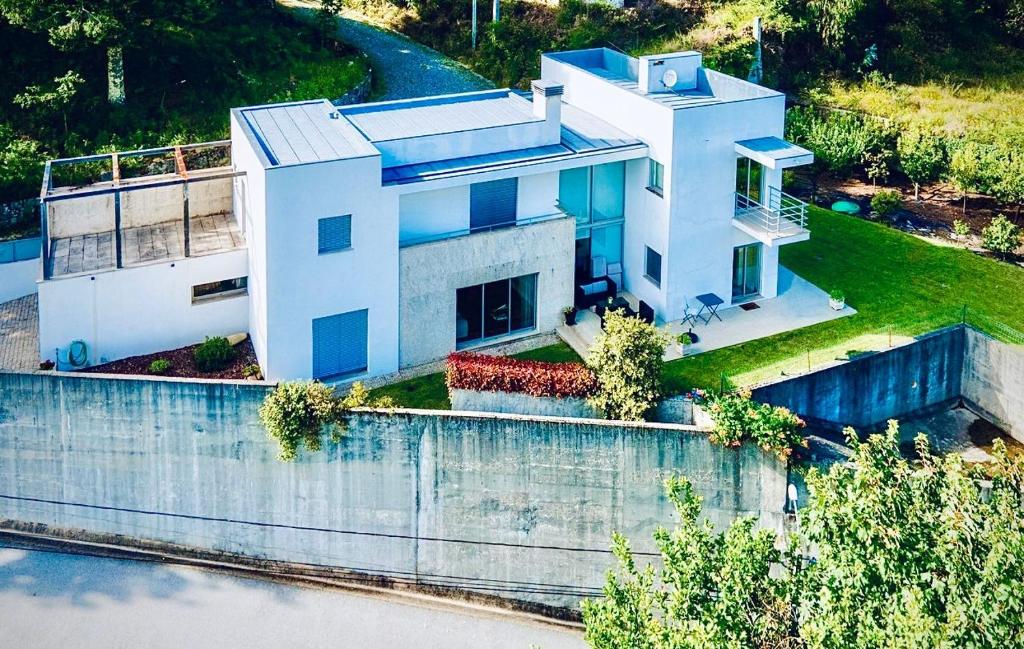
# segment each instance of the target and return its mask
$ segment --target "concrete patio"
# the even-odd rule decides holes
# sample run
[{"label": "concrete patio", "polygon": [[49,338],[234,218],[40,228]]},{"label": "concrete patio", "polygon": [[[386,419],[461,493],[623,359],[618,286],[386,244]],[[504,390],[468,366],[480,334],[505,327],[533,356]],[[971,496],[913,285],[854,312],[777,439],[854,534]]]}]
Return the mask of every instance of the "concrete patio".
[{"label": "concrete patio", "polygon": [[[719,311],[722,321],[713,318],[709,324],[699,322],[693,329],[700,340],[686,349],[686,355],[690,356],[762,338],[851,315],[857,312],[850,305],[839,311],[830,308],[827,293],[780,265],[778,277],[778,294],[775,298],[756,301],[758,308],[749,311],[736,307],[724,308]],[[600,319],[592,310],[578,312],[576,325],[557,327],[557,334],[584,359],[601,331]],[[655,323],[663,331],[675,337],[687,330],[678,320],[666,323],[659,320]],[[683,357],[678,346],[674,343],[666,346],[664,357],[667,362]],[[638,298],[623,291],[620,295],[628,300],[634,310],[638,309]]]}]

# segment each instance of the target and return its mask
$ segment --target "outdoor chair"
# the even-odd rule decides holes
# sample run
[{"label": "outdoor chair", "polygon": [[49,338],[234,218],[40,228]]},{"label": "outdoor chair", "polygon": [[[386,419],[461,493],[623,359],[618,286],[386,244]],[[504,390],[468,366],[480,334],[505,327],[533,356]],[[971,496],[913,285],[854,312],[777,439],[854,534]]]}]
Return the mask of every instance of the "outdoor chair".
[{"label": "outdoor chair", "polygon": [[688,299],[684,297],[684,307],[683,316],[680,321],[681,324],[690,326],[691,328],[698,323],[697,317],[691,308]]}]

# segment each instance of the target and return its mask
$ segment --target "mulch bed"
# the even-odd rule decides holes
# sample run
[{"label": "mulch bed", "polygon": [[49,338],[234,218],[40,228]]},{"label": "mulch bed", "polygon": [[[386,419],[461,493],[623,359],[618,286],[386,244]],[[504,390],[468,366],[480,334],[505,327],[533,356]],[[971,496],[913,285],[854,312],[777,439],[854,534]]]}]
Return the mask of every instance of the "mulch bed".
[{"label": "mulch bed", "polygon": [[250,340],[248,339],[235,346],[237,356],[230,366],[219,372],[201,372],[195,365],[193,353],[198,344],[167,351],[130,357],[80,370],[89,373],[99,373],[154,376],[148,373],[149,364],[158,359],[167,359],[171,364],[170,370],[159,376],[218,379],[243,379],[242,371],[247,365],[256,364],[257,359]]}]

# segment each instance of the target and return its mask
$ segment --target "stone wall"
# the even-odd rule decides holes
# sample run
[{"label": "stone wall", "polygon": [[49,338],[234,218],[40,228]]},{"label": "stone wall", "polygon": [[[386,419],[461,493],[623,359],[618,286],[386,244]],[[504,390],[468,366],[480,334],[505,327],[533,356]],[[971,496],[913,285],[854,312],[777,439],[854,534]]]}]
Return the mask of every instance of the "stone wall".
[{"label": "stone wall", "polygon": [[662,424],[621,424],[504,415],[410,411],[358,414],[344,438],[318,453],[303,453],[295,463],[281,463],[255,414],[268,386],[248,383],[112,378],[55,373],[20,374],[0,372],[0,519],[144,539],[272,559],[337,566],[378,574],[409,575],[425,582],[443,575],[480,592],[559,605],[575,605],[580,592],[524,587],[523,583],[572,585],[574,589],[599,587],[613,558],[606,552],[612,530],[626,534],[640,551],[652,551],[651,533],[657,525],[673,523],[673,510],[663,493],[663,479],[676,472],[689,476],[704,499],[707,517],[721,526],[740,514],[757,515],[763,524],[781,530],[787,467],[750,445],[735,450],[716,446],[693,427]]},{"label": "stone wall", "polygon": [[756,400],[787,407],[803,416],[809,423],[823,428],[839,430],[846,426],[852,426],[863,433],[882,429],[888,419],[920,416],[949,405],[960,397],[965,348],[965,327],[956,326],[923,336],[908,344],[881,352],[867,354],[849,362],[756,388],[752,395]]},{"label": "stone wall", "polygon": [[975,330],[966,328],[966,349],[962,379],[963,398],[974,411],[998,426],[1018,441],[1024,443],[1024,349],[999,342]]}]

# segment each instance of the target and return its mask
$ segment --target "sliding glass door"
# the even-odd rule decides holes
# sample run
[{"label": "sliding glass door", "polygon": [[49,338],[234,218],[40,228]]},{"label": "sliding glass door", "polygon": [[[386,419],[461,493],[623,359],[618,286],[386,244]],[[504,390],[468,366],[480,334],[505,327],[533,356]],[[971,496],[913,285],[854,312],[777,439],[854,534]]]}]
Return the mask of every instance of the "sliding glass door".
[{"label": "sliding glass door", "polygon": [[736,191],[758,203],[764,204],[763,196],[764,180],[765,177],[763,165],[757,162],[744,157],[737,158]]},{"label": "sliding glass door", "polygon": [[757,295],[760,289],[760,261],[761,243],[734,247],[732,293],[733,301],[742,300]]},{"label": "sliding glass door", "polygon": [[523,331],[532,330],[536,322],[536,291],[537,275],[533,274],[458,289],[456,293],[456,341],[458,346],[486,339],[495,338]]}]

